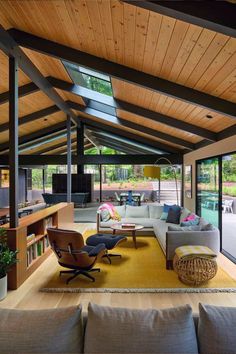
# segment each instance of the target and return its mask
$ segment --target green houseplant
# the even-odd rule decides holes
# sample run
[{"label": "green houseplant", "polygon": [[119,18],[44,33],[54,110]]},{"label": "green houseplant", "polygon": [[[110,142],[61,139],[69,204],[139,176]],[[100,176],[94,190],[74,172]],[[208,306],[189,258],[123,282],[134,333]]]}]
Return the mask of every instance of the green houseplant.
[{"label": "green houseplant", "polygon": [[4,299],[6,297],[7,293],[7,274],[12,265],[14,265],[17,261],[17,251],[13,251],[8,247],[7,240],[7,232],[5,228],[0,228],[0,301]]}]

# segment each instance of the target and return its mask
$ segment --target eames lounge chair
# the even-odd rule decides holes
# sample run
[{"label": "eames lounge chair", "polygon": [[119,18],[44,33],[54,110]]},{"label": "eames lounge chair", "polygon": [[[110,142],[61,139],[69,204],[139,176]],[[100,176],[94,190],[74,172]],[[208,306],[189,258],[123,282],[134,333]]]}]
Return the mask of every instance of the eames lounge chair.
[{"label": "eames lounge chair", "polygon": [[67,284],[73,279],[81,274],[89,278],[94,282],[95,278],[88,273],[96,271],[100,272],[100,268],[92,268],[95,266],[97,259],[101,257],[106,253],[106,249],[105,244],[101,243],[95,247],[89,246],[84,245],[83,236],[79,233],[75,231],[59,229],[55,228],[48,228],[47,231],[51,247],[57,257],[59,264],[63,267],[71,269],[67,271],[60,271],[60,275],[63,274],[74,274],[69,278],[67,280]]}]

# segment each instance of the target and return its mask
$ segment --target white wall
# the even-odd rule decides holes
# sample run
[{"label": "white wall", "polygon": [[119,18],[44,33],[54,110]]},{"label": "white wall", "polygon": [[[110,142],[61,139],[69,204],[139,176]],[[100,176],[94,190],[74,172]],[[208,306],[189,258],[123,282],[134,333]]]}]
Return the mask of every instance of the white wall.
[{"label": "white wall", "polygon": [[233,136],[229,138],[225,139],[224,139],[218,142],[211,144],[210,145],[184,155],[184,165],[192,165],[192,197],[191,199],[184,197],[184,206],[192,211],[195,211],[195,193],[196,179],[195,181],[196,173],[195,169],[196,165],[196,160],[223,154],[228,153],[235,152],[236,150],[236,135]]}]

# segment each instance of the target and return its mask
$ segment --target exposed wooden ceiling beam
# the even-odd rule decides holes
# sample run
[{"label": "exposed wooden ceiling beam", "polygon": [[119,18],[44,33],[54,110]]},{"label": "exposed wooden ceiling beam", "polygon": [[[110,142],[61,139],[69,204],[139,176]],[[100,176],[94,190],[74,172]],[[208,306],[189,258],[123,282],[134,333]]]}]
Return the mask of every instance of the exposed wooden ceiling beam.
[{"label": "exposed wooden ceiling beam", "polygon": [[[54,105],[35,112],[29,114],[19,118],[18,123],[19,126],[36,120],[60,111],[60,109],[55,105]],[[3,132],[8,130],[9,128],[9,123],[7,122],[0,125],[0,132]]]},{"label": "exposed wooden ceiling beam", "polygon": [[156,77],[134,69],[83,52],[37,36],[15,29],[10,29],[9,32],[18,44],[24,47],[64,60],[104,73],[112,77],[126,81],[165,95],[179,99],[211,110],[224,115],[235,118],[236,114],[236,104],[181,85],[161,78]]},{"label": "exposed wooden ceiling beam", "polygon": [[124,119],[109,115],[104,112],[80,105],[74,102],[68,101],[68,105],[72,108],[89,115],[103,119],[105,121],[116,124],[119,126],[122,126],[130,128],[138,131],[142,131],[142,132],[151,136],[159,138],[168,142],[174,143],[189,149],[192,150],[194,149],[194,144],[190,142],[180,138],[149,128],[144,125],[141,125]]},{"label": "exposed wooden ceiling beam", "polygon": [[43,92],[58,106],[61,110],[71,117],[75,124],[78,124],[78,120],[76,116],[72,110],[68,106],[45,77],[41,73],[37,68],[25,54],[12,37],[0,24],[0,48],[6,55],[15,57],[18,61],[19,66],[22,70],[38,87]]},{"label": "exposed wooden ceiling beam", "polygon": [[206,28],[216,32],[222,33],[228,36],[236,37],[236,22],[235,20],[236,4],[231,3],[228,1],[202,1],[197,3],[196,1],[171,1],[129,0],[123,0],[123,1],[132,5],[146,9],[167,16]]},{"label": "exposed wooden ceiling beam", "polygon": [[[139,165],[148,164],[155,164],[157,157],[155,154],[149,155],[124,155],[86,155],[77,157],[76,155],[72,155],[72,164],[89,164],[93,165],[106,164],[141,164]],[[66,165],[67,157],[66,155],[19,155],[19,165],[27,166],[44,165]],[[179,154],[169,154],[167,155],[160,155],[163,157],[167,157],[172,164],[183,164],[183,156]],[[9,155],[0,155],[0,165],[8,166],[9,162]],[[164,160],[160,160],[159,164],[165,164]]]},{"label": "exposed wooden ceiling beam", "polygon": [[[39,91],[39,87],[32,82],[27,84],[26,84],[20,87],[19,86],[18,94],[18,98],[23,97],[29,94],[31,94]],[[9,91],[8,91],[0,94],[0,105],[5,103],[9,101]]]}]

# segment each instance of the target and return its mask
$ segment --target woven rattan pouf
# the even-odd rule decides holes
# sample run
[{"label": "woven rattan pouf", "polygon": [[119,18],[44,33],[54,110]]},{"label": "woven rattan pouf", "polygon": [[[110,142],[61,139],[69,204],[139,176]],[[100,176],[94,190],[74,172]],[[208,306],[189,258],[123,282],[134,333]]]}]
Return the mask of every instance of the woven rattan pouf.
[{"label": "woven rattan pouf", "polygon": [[175,254],[173,262],[174,269],[178,275],[179,279],[184,283],[188,285],[200,285],[206,282],[211,279],[216,275],[217,271],[217,263],[215,259],[210,259],[206,257],[202,256],[195,255],[191,257],[187,258],[180,258]]}]

